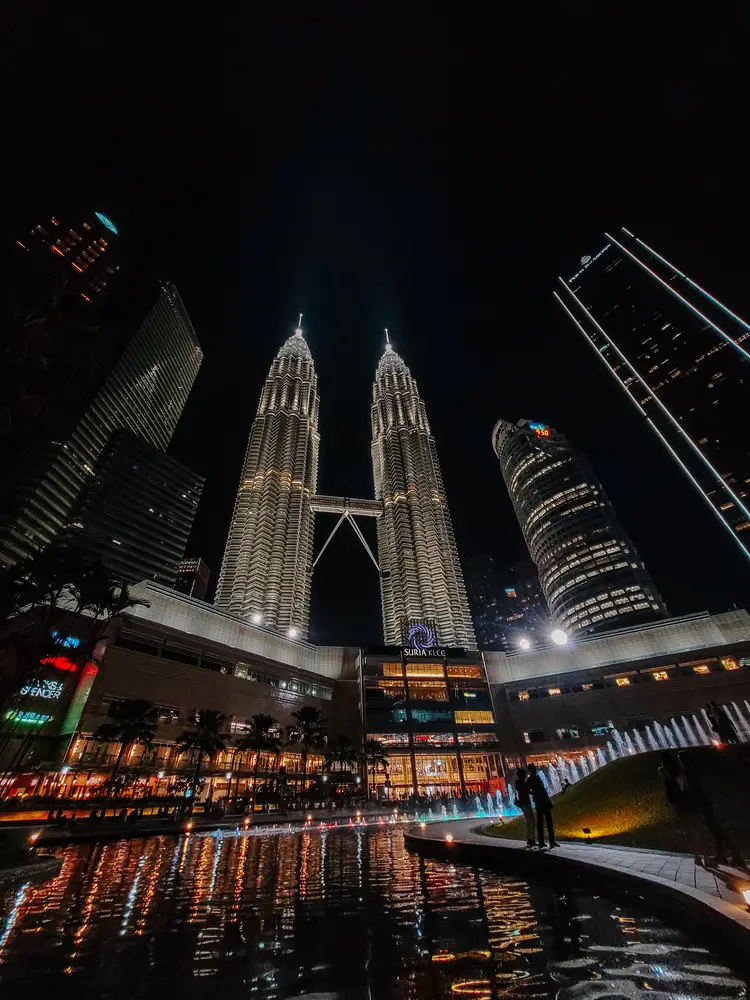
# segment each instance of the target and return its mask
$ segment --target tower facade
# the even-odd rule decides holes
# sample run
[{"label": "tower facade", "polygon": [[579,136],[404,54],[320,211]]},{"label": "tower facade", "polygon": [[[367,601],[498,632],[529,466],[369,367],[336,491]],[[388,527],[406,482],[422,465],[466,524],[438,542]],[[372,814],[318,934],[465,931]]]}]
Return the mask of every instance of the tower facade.
[{"label": "tower facade", "polygon": [[375,498],[383,503],[383,512],[377,523],[384,639],[387,645],[405,645],[408,635],[408,623],[416,621],[434,622],[437,644],[474,649],[476,644],[465,588],[435,445],[417,385],[405,363],[388,342],[374,377],[372,410],[372,454]]},{"label": "tower facade", "polygon": [[93,482],[101,459],[118,431],[127,431],[162,452],[168,447],[202,362],[202,351],[180,296],[173,285],[165,283],[152,307],[73,429],[48,445],[29,475],[23,478],[14,492],[11,510],[0,525],[0,565],[10,565],[29,556],[49,543],[69,523],[71,512],[85,488]]},{"label": "tower facade", "polygon": [[317,379],[311,354],[300,326],[276,355],[265,383],[249,439],[214,603],[220,608],[267,627],[285,631],[291,638],[306,637],[308,628],[313,540],[313,513],[310,500],[316,491],[319,447]]},{"label": "tower facade", "polygon": [[602,243],[582,258],[571,277],[561,278],[554,296],[566,315],[630,398],[636,408],[745,554],[750,559],[750,457],[744,428],[750,355],[750,325],[641,239],[624,228],[613,234],[605,233]]},{"label": "tower facade", "polygon": [[631,541],[622,529],[611,504],[584,457],[560,433],[545,425],[522,420],[516,425],[500,419],[493,430],[493,444],[507,488],[553,619],[569,634],[595,633],[667,616],[666,608]]}]

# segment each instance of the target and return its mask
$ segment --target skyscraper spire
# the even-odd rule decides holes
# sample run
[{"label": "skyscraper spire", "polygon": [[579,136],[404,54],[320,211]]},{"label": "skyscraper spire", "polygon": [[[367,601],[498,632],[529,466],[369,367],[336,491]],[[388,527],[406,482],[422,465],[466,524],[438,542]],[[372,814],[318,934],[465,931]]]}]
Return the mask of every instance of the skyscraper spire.
[{"label": "skyscraper spire", "polygon": [[215,602],[222,609],[246,618],[251,622],[284,631],[291,638],[305,637],[308,627],[313,536],[313,515],[309,500],[316,491],[319,441],[317,380],[311,353],[302,333],[300,315],[298,327],[280,348],[266,379],[250,435],[220,576]]},{"label": "skyscraper spire", "polygon": [[388,351],[392,349],[388,328],[385,328],[386,345],[385,350]]},{"label": "skyscraper spire", "polygon": [[393,349],[388,338],[384,352],[377,367],[373,389],[372,418],[372,454],[375,497],[383,502],[383,514],[378,521],[378,546],[380,567],[384,641],[390,645],[404,645],[410,621],[419,620],[434,623],[438,643],[447,646],[474,648],[476,644],[460,565],[436,450],[417,385],[404,361]]}]

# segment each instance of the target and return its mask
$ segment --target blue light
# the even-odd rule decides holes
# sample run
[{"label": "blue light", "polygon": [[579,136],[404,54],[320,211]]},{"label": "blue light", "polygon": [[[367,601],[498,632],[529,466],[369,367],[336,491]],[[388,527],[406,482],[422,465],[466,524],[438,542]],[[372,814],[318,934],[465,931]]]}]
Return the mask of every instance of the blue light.
[{"label": "blue light", "polygon": [[112,221],[105,215],[99,212],[95,212],[96,218],[107,228],[116,235],[118,234],[118,230]]},{"label": "blue light", "polygon": [[62,646],[70,648],[77,648],[80,644],[80,639],[73,636],[62,636],[57,632],[52,632],[52,638],[54,639]]},{"label": "blue light", "polygon": [[546,425],[539,423],[530,423],[529,428],[533,430],[542,430],[542,431],[546,429]]}]

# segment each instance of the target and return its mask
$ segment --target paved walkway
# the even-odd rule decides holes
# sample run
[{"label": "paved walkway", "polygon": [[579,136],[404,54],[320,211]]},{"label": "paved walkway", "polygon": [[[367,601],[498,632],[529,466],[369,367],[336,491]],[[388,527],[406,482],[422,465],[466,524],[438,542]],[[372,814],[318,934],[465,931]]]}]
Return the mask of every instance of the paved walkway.
[{"label": "paved walkway", "polygon": [[[724,866],[709,870],[696,866],[691,858],[685,855],[567,841],[558,848],[544,851],[527,850],[521,841],[490,836],[482,832],[488,825],[474,819],[429,824],[425,827],[413,826],[407,830],[407,842],[418,851],[420,841],[443,846],[448,851],[462,845],[488,854],[488,861],[496,850],[499,855],[510,852],[520,861],[538,868],[569,866],[590,875],[607,874],[629,882],[645,894],[650,889],[678,901],[702,904],[717,916],[727,918],[750,934],[750,916],[742,898],[736,890],[739,884],[750,888],[750,876],[748,872]],[[454,837],[452,843],[446,842],[446,836]]]}]

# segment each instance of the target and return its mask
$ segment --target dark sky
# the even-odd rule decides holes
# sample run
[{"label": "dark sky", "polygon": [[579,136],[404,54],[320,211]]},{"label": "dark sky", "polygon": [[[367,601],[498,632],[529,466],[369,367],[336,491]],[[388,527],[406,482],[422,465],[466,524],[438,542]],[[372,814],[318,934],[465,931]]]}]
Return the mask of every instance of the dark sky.
[{"label": "dark sky", "polygon": [[[285,5],[276,24],[252,5],[203,5],[191,21],[184,5],[136,5],[84,15],[59,4],[12,16],[4,55],[5,239],[52,213],[98,208],[119,222],[132,255],[178,284],[203,346],[205,361],[171,451],[208,478],[190,547],[217,574],[248,432],[268,365],[302,309],[321,396],[321,492],[371,497],[369,403],[384,325],[418,381],[436,437],[461,556],[490,552],[507,566],[526,554],[489,441],[495,419],[527,417],[553,424],[586,451],[673,614],[750,604],[750,574],[733,544],[551,301],[555,276],[600,242],[603,229],[625,224],[745,315],[750,314],[747,175],[743,149],[748,90],[745,66],[750,16],[728,2],[713,16],[696,4],[562,0],[547,4],[485,5],[473,16],[454,4],[445,18],[420,5],[310,4],[303,15]],[[367,643],[381,638],[376,571],[347,528],[328,549],[314,580],[312,637],[319,641]],[[319,517],[317,546],[332,524]]]}]

